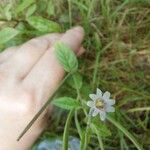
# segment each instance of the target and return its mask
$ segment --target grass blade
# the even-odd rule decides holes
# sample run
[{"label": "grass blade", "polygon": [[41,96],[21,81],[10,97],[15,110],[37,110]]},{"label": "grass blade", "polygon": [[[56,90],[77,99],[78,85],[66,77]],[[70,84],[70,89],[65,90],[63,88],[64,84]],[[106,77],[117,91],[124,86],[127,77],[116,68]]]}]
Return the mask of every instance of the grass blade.
[{"label": "grass blade", "polygon": [[71,119],[73,115],[74,111],[74,109],[69,112],[65,126],[63,136],[63,150],[68,150],[68,140],[69,134],[69,130]]},{"label": "grass blade", "polygon": [[128,131],[118,122],[116,120],[109,116],[107,116],[107,119],[113,124],[127,136],[132,142],[138,150],[143,150],[143,149],[139,143],[137,141],[133,135]]}]

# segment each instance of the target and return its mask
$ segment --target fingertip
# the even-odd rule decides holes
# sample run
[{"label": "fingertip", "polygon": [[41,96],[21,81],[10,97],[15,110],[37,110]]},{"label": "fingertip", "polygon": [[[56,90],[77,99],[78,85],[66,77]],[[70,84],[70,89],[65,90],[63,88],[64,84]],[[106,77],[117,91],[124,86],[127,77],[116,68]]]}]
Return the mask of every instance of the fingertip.
[{"label": "fingertip", "polygon": [[74,31],[79,33],[84,36],[84,31],[83,27],[79,26],[75,26],[77,27],[74,27],[70,30],[74,30]]},{"label": "fingertip", "polygon": [[82,27],[78,26],[76,27],[74,27],[66,31],[66,32],[62,37],[60,41],[68,45],[69,47],[70,45],[70,48],[74,50],[75,53],[78,53],[78,51],[83,40],[84,35],[84,31]]},{"label": "fingertip", "polygon": [[75,26],[77,27],[74,27],[70,29],[65,33],[70,34],[71,34],[75,37],[74,38],[76,37],[80,40],[82,41],[84,36],[84,31],[83,27],[79,26]]}]

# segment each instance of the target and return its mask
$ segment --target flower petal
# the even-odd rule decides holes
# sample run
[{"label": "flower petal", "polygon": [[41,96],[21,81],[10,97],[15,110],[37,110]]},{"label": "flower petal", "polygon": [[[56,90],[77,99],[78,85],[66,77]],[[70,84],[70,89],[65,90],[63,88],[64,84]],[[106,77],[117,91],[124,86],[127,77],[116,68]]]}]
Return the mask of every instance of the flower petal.
[{"label": "flower petal", "polygon": [[88,101],[87,104],[87,106],[92,107],[96,106],[94,105],[96,104],[92,101]]},{"label": "flower petal", "polygon": [[108,105],[114,105],[115,104],[115,100],[113,99],[109,99],[106,101]]},{"label": "flower petal", "polygon": [[100,114],[100,118],[103,122],[106,118],[106,112],[105,111],[101,111]]},{"label": "flower petal", "polygon": [[89,115],[92,116],[92,114],[95,109],[93,108],[91,108],[89,112]]},{"label": "flower petal", "polygon": [[97,89],[97,96],[101,98],[102,96],[102,92],[98,87]]},{"label": "flower petal", "polygon": [[94,117],[100,112],[97,110],[95,108],[92,114],[93,118]]},{"label": "flower petal", "polygon": [[106,112],[115,112],[115,108],[111,106],[107,106],[106,108]]},{"label": "flower petal", "polygon": [[98,98],[97,95],[93,94],[89,94],[89,97],[94,101]]},{"label": "flower petal", "polygon": [[106,102],[110,97],[110,92],[106,91],[103,95],[103,98]]}]

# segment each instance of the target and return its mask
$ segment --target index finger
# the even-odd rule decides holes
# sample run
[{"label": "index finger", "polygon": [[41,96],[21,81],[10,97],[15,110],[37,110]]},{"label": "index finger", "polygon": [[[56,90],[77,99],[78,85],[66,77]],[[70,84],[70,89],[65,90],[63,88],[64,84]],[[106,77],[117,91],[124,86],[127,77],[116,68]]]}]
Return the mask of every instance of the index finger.
[{"label": "index finger", "polygon": [[[55,55],[54,51],[54,47],[51,47],[50,49],[46,51],[46,52],[39,61],[36,65],[28,75],[23,82],[24,85],[28,88],[34,89],[37,97],[38,100],[39,98],[40,103],[45,101],[54,93],[56,89],[63,77],[64,73],[64,71],[62,67],[59,63]],[[66,44],[77,54],[79,51],[84,34],[83,28],[79,27],[77,27],[67,31],[60,39],[59,41],[64,43]]]}]

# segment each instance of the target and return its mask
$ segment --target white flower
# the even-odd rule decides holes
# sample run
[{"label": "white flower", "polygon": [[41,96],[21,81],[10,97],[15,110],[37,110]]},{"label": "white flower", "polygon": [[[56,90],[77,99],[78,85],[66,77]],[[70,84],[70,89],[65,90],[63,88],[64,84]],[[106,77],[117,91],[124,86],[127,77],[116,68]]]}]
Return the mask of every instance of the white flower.
[{"label": "white flower", "polygon": [[103,94],[101,90],[97,88],[97,90],[96,94],[90,94],[89,96],[92,100],[93,101],[88,101],[87,104],[90,108],[91,107],[90,111],[92,116],[94,117],[95,116],[98,114],[100,115],[100,118],[103,122],[106,118],[106,113],[109,112],[114,112],[115,110],[115,109],[112,105],[116,104],[115,103],[115,100],[111,99],[110,98],[110,93],[107,91]]}]

